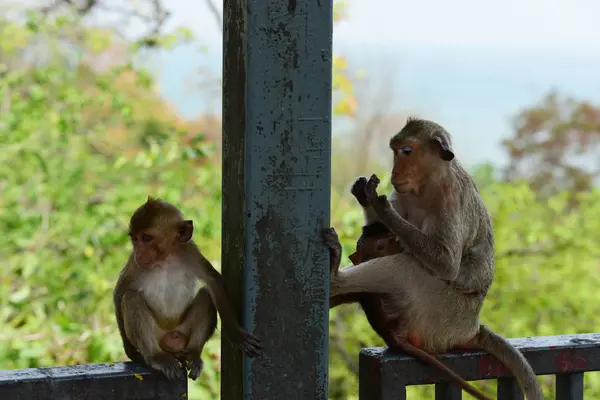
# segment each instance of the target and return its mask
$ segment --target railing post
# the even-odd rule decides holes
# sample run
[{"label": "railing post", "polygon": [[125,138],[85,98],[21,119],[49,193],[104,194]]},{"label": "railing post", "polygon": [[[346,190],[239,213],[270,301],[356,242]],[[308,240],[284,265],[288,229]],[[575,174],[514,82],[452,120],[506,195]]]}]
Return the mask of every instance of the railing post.
[{"label": "railing post", "polygon": [[260,337],[264,346],[263,355],[254,359],[243,356],[226,341],[222,340],[222,398],[227,400],[258,399],[262,400],[327,399],[328,339],[328,254],[319,232],[329,225],[330,192],[332,54],[332,0],[230,0],[224,2],[223,139],[223,219],[222,268],[229,295],[242,316],[244,326]]},{"label": "railing post", "polygon": [[524,396],[518,382],[516,378],[512,377],[506,377],[502,378],[499,378],[497,384],[497,394],[498,400],[523,400]]},{"label": "railing post", "polygon": [[578,373],[562,374],[558,374],[556,377],[556,400],[583,400],[584,396],[584,372],[576,372]]},{"label": "railing post", "polygon": [[407,400],[406,390],[406,386],[403,380],[403,371],[392,371],[382,362],[385,356],[382,352],[372,352],[371,349],[363,349],[359,355],[359,400]]},{"label": "railing post", "polygon": [[452,383],[445,382],[443,383],[439,383],[435,385],[435,400],[462,400],[462,389]]}]

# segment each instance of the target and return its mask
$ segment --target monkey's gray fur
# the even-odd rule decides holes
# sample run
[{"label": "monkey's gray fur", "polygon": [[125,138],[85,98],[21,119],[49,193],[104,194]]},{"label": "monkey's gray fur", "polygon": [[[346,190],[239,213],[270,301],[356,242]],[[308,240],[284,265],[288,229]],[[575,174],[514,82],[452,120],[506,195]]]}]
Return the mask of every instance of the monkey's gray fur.
[{"label": "monkey's gray fur", "polygon": [[[391,139],[390,144],[395,153],[392,180],[393,189],[389,197],[378,195],[376,190],[379,180],[374,174],[369,180],[361,176],[354,185],[353,193],[363,191],[367,206],[364,210],[367,224],[380,220],[397,236],[406,250],[399,254],[374,259],[350,268],[332,271],[330,296],[359,292],[388,294],[402,322],[402,331],[397,335],[417,335],[420,340],[420,347],[431,353],[444,352],[456,346],[467,345],[483,349],[494,355],[510,369],[519,381],[528,400],[541,400],[543,396],[533,371],[521,353],[500,336],[479,323],[479,314],[495,274],[493,229],[490,215],[471,177],[454,157],[450,135],[443,127],[433,121],[411,118],[400,132]],[[326,243],[339,242],[334,229],[325,231]]]}]

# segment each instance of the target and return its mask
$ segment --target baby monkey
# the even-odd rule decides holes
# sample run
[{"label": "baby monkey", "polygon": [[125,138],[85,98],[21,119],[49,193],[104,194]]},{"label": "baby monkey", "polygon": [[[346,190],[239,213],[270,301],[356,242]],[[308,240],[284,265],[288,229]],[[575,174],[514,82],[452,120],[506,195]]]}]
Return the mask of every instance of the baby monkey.
[{"label": "baby monkey", "polygon": [[[132,361],[148,366],[163,373],[170,379],[184,379],[188,367],[190,379],[197,380],[202,370],[201,353],[206,342],[215,332],[217,321],[217,311],[221,316],[223,331],[229,339],[249,356],[258,356],[262,347],[258,338],[247,332],[241,327],[226,295],[221,275],[202,254],[192,239],[193,221],[185,219],[180,211],[172,204],[149,197],[146,203],[139,207],[131,217],[129,234],[134,248],[120,274],[113,293],[116,318],[125,352]],[[204,281],[205,286],[198,290],[198,280]]]},{"label": "baby monkey", "polygon": [[[402,249],[395,235],[381,222],[377,222],[363,226],[361,235],[358,240],[356,246],[356,251],[348,257],[354,265],[376,258],[399,253]],[[330,298],[330,309],[342,304],[359,303],[364,312],[367,319],[372,328],[380,337],[385,338],[389,331],[385,323],[387,318],[387,313],[384,308],[384,301],[385,295],[373,293],[347,293]],[[330,249],[332,269],[338,267],[341,262],[341,247],[338,249]]]},{"label": "baby monkey", "polygon": [[[363,310],[366,317],[373,330],[380,336],[391,350],[404,352],[417,359],[430,365],[444,373],[450,380],[479,400],[490,400],[490,398],[482,393],[434,357],[395,334],[400,320],[394,313],[394,309],[390,297],[384,294],[372,293],[348,293],[330,298],[330,309],[342,304],[358,302]],[[351,262],[355,265],[377,258],[400,253],[403,249],[397,237],[382,223],[378,221],[362,227],[362,232],[356,244],[356,251],[349,256]],[[341,245],[337,244],[330,247],[332,269],[338,269],[341,262]]]}]

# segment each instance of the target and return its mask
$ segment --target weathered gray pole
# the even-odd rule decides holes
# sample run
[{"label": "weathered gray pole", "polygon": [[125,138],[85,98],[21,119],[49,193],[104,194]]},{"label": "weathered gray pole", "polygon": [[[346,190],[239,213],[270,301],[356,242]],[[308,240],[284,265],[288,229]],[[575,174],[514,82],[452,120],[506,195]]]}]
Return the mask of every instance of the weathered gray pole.
[{"label": "weathered gray pole", "polygon": [[316,400],[327,399],[328,337],[328,283],[329,257],[320,235],[321,230],[329,225],[330,197],[332,30],[332,0],[224,0],[223,137],[223,269],[228,291],[242,317],[244,326],[260,337],[264,346],[263,355],[254,359],[243,357],[224,339],[222,347],[222,398],[226,400]]}]

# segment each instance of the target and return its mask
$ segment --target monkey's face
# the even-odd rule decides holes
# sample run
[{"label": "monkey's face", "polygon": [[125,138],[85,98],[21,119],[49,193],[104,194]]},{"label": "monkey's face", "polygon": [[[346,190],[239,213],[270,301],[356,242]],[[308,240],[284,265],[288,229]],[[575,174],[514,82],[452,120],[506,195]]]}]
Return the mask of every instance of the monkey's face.
[{"label": "monkey's face", "polygon": [[452,160],[454,156],[445,143],[442,142],[438,137],[424,142],[419,142],[407,137],[407,139],[392,141],[389,146],[393,152],[393,164],[391,182],[394,188],[398,193],[403,194],[413,193],[418,194],[420,190],[434,173],[439,172],[441,168],[446,168],[445,162]]},{"label": "monkey's face", "polygon": [[403,194],[413,192],[417,192],[425,179],[423,168],[427,154],[424,152],[421,144],[416,142],[406,141],[399,141],[391,144],[391,148],[393,152],[393,164],[391,182],[394,188],[398,193]]},{"label": "monkey's face", "polygon": [[135,262],[141,268],[146,269],[151,268],[171,254],[176,253],[181,245],[191,240],[193,232],[193,221],[184,219],[180,211],[174,206],[161,200],[149,198],[147,202],[136,210],[131,218],[129,235],[132,242]]},{"label": "monkey's face", "polygon": [[146,230],[139,232],[130,232],[129,234],[133,247],[134,260],[139,267],[143,269],[150,269],[156,262],[160,260],[161,250],[155,234],[150,230]]},{"label": "monkey's face", "polygon": [[401,246],[394,235],[380,235],[382,236],[366,237],[362,236],[357,243],[356,252],[350,255],[349,257],[353,264],[356,265],[370,260],[376,258],[396,254],[402,251]]},{"label": "monkey's face", "polygon": [[180,246],[190,241],[193,233],[193,223],[190,219],[162,225],[155,222],[151,228],[136,232],[130,232],[129,235],[132,242],[135,262],[140,268],[145,269],[151,268],[171,254],[175,254],[180,250]]}]

